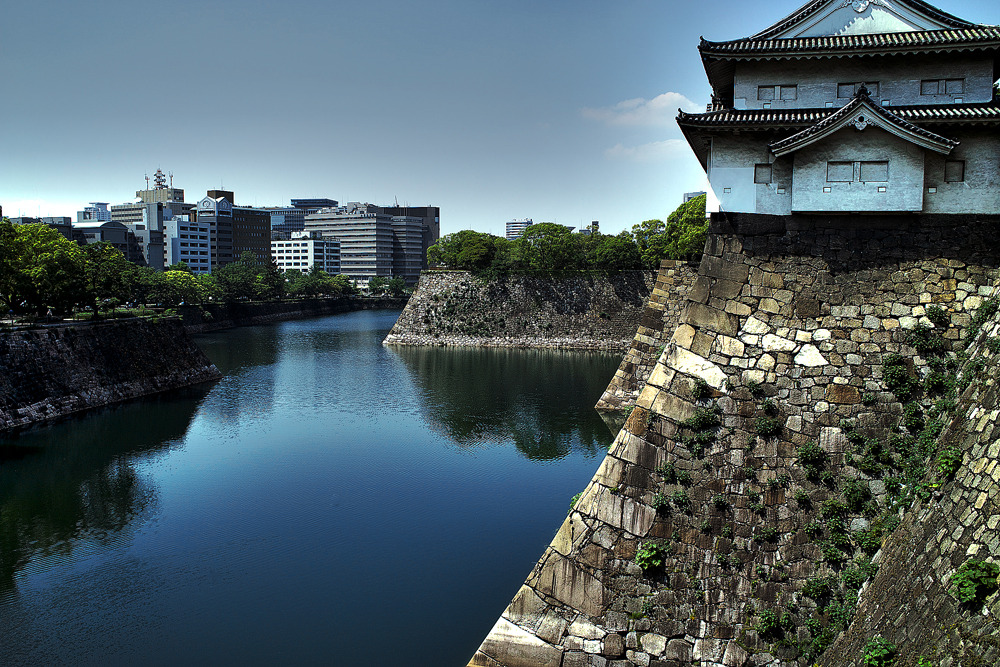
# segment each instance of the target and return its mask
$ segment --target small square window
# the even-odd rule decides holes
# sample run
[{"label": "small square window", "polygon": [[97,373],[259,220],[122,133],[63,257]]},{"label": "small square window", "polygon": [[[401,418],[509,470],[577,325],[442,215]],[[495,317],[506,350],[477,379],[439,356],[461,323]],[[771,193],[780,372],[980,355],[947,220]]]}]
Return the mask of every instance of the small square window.
[{"label": "small square window", "polygon": [[797,85],[790,85],[788,86],[780,86],[780,100],[797,100]]},{"label": "small square window", "polygon": [[947,160],[945,163],[945,182],[965,182],[965,161],[953,160]]},{"label": "small square window", "polygon": [[939,80],[923,80],[921,83],[921,87],[920,91],[921,95],[937,95],[939,92]]},{"label": "small square window", "polygon": [[854,179],[854,162],[828,162],[828,171],[827,182],[852,182]]},{"label": "small square window", "polygon": [[756,164],[755,167],[754,182],[758,184],[770,184],[772,181],[772,164]]},{"label": "small square window", "polygon": [[775,86],[759,86],[757,100],[775,100]]},{"label": "small square window", "polygon": [[878,193],[886,193],[887,191],[887,187],[885,186],[879,186],[877,189]]},{"label": "small square window", "polygon": [[732,190],[731,188],[724,188],[724,191],[723,189],[724,194],[729,194],[733,191]]},{"label": "small square window", "polygon": [[830,193],[832,192],[832,188],[830,187],[824,187],[823,190],[824,193]]},{"label": "small square window", "polygon": [[777,193],[778,195],[782,195],[786,194],[786,189],[784,188],[777,188]]},{"label": "small square window", "polygon": [[929,187],[928,189],[928,193],[931,194],[936,194],[937,192],[937,188],[935,187]]},{"label": "small square window", "polygon": [[868,161],[861,163],[860,176],[861,182],[888,182],[888,161]]}]

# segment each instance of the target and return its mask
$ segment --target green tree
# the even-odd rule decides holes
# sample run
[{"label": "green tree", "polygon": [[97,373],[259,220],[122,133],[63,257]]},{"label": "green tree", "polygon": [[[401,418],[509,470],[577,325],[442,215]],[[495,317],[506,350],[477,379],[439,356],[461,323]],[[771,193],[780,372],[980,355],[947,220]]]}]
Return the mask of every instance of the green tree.
[{"label": "green tree", "polygon": [[211,273],[215,277],[222,291],[223,297],[226,301],[232,301],[247,300],[253,298],[258,292],[257,276],[261,273],[262,265],[254,252],[250,251],[244,251],[239,259],[216,269]]},{"label": "green tree", "polygon": [[46,225],[35,224],[13,225],[6,220],[0,226],[0,249],[4,257],[0,270],[0,297],[7,308],[19,312],[33,312],[39,316],[44,315],[49,308],[60,314],[67,313],[87,298],[85,273],[86,261],[82,248]]},{"label": "green tree", "polygon": [[531,270],[544,272],[553,271],[568,271],[586,268],[586,257],[583,247],[583,236],[573,233],[566,227],[553,223],[540,223],[529,226],[515,243],[521,247],[522,254]]},{"label": "green tree", "polygon": [[198,278],[189,272],[172,270],[163,272],[163,280],[159,287],[157,301],[168,307],[172,307],[183,304],[187,305],[203,303],[204,297],[204,292]]},{"label": "green tree", "polygon": [[84,246],[84,253],[86,260],[86,286],[95,316],[99,315],[101,303],[114,307],[130,299],[139,276],[136,266],[127,260],[121,252],[109,243],[102,242]]},{"label": "green tree", "polygon": [[371,294],[380,294],[386,291],[389,280],[382,276],[375,276],[370,279],[368,283],[368,289]]},{"label": "green tree", "polygon": [[387,281],[386,288],[389,293],[393,296],[402,296],[406,290],[406,285],[404,279],[400,277],[393,277]]},{"label": "green tree", "polygon": [[666,223],[660,220],[648,220],[633,226],[632,235],[642,257],[643,264],[652,269],[658,268],[660,261],[664,259],[692,259],[700,255],[703,251],[708,229],[708,221],[705,215],[706,195],[701,195],[683,204],[668,216]]},{"label": "green tree", "polygon": [[593,268],[612,273],[641,268],[643,263],[639,248],[629,233],[624,231],[617,236],[597,235],[592,235],[593,258],[590,262]]}]

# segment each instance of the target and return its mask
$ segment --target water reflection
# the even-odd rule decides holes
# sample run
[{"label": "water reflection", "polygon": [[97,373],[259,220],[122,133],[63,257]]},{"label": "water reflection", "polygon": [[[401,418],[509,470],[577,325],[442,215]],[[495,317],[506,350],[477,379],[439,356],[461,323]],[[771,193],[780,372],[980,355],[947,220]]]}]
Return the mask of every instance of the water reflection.
[{"label": "water reflection", "polygon": [[[601,395],[615,370],[618,358],[606,353],[572,352],[553,350],[535,350],[392,347],[393,351],[404,363],[414,384],[419,388],[424,418],[461,447],[512,441],[518,450],[530,460],[564,459],[575,445],[589,455],[602,454],[607,440],[607,427],[592,406]],[[573,358],[567,364],[567,354]]]},{"label": "water reflection", "polygon": [[63,422],[26,431],[16,437],[0,440],[0,447],[10,453],[28,453],[19,457],[5,459],[0,465],[0,595],[14,589],[16,573],[34,556],[65,558],[85,544],[118,542],[126,537],[126,528],[156,507],[156,489],[134,471],[135,459],[176,443],[183,437],[201,400],[206,396],[212,385],[203,385],[156,398],[146,399],[76,417]]}]

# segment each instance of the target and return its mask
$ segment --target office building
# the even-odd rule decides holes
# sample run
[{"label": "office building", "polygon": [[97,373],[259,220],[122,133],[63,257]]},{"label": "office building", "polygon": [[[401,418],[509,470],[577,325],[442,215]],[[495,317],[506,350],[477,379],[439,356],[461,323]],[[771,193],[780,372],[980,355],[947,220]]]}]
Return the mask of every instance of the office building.
[{"label": "office building", "polygon": [[506,233],[505,235],[507,240],[515,240],[521,237],[526,229],[533,224],[533,219],[525,219],[508,221],[506,224]]},{"label": "office building", "polygon": [[147,175],[147,189],[136,192],[136,196],[141,203],[161,203],[184,202],[184,190],[173,188],[172,183],[173,174],[169,176],[170,182],[169,187],[167,183],[167,176],[158,168],[153,177],[154,186],[151,190],[148,186],[150,180]]},{"label": "office building", "polygon": [[295,270],[303,272],[307,272],[315,268],[331,275],[341,274],[341,244],[337,239],[325,238],[318,232],[299,231],[291,233],[291,237],[286,240],[271,240],[271,247],[272,257],[279,268],[283,271]]},{"label": "office building", "polygon": [[108,208],[109,204],[104,202],[92,202],[82,211],[77,211],[77,222],[92,221],[112,221],[112,216]]},{"label": "office building", "polygon": [[211,262],[211,224],[204,220],[193,220],[187,215],[169,217],[164,222],[164,228],[166,239],[166,256],[165,261],[168,266],[184,262],[194,274],[210,273],[212,267]]}]

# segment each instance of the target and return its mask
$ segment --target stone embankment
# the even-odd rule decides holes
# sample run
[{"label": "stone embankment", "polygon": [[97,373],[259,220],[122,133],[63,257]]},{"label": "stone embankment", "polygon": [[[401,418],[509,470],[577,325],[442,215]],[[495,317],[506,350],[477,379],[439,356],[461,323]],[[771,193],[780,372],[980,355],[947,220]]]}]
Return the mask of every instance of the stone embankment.
[{"label": "stone embankment", "polygon": [[632,343],[615,375],[595,407],[601,411],[617,411],[629,409],[633,406],[677,325],[689,291],[697,277],[697,265],[671,260],[663,260],[652,292],[647,303]]},{"label": "stone embankment", "polygon": [[276,302],[261,302],[218,304],[210,304],[202,306],[184,306],[177,309],[188,333],[202,333],[236,327],[271,324],[283,321],[312,318],[362,310],[403,308],[408,300],[404,297],[351,297],[318,298]]},{"label": "stone embankment", "polygon": [[515,348],[556,348],[625,351],[632,342],[646,302],[653,288],[655,276],[654,272],[636,271],[609,276],[543,277],[514,276],[490,280],[479,279],[464,271],[433,271],[423,273],[414,292],[399,319],[385,340],[386,345],[504,347]]},{"label": "stone embankment", "polygon": [[103,323],[0,332],[0,430],[26,426],[78,412],[220,378],[219,371],[195,344],[177,318],[163,318],[158,320],[140,319],[120,320]]},{"label": "stone embankment", "polygon": [[895,649],[900,665],[992,665],[1000,663],[997,596],[987,580],[985,607],[959,603],[952,594],[958,568],[970,558],[1000,559],[997,504],[998,367],[1000,320],[994,311],[965,358],[943,350],[962,350],[996,297],[1000,249],[994,241],[1000,217],[917,216],[883,217],[715,216],[704,256],[678,325],[606,458],[526,581],[469,664],[478,667],[646,667],[784,665],[862,665],[878,634]]}]

